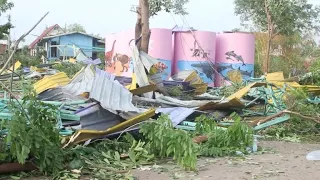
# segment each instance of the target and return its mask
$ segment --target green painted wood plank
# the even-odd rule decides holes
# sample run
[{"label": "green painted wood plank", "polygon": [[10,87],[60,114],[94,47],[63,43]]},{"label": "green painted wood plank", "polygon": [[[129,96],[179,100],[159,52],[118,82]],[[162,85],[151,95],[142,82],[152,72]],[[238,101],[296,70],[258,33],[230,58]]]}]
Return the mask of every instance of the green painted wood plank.
[{"label": "green painted wood plank", "polygon": [[256,131],[261,130],[273,125],[281,123],[290,119],[290,116],[286,114],[285,115],[278,117],[273,120],[267,122],[254,127],[255,132]]}]

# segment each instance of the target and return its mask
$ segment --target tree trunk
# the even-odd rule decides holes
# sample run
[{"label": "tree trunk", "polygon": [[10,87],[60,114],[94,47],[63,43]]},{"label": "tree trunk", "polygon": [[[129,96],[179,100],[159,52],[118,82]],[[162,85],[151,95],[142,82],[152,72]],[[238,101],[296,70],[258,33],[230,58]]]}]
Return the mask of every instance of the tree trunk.
[{"label": "tree trunk", "polygon": [[263,65],[263,69],[264,73],[268,73],[269,71],[270,58],[271,46],[271,37],[268,32],[267,48],[266,55]]},{"label": "tree trunk", "polygon": [[[138,40],[140,37],[142,32],[142,28],[141,13],[142,1],[144,0],[139,0],[139,5],[137,9],[137,21],[135,27],[135,40]],[[137,47],[140,51],[141,45],[141,41],[142,40],[138,41],[137,46]]]},{"label": "tree trunk", "polygon": [[267,16],[267,21],[268,25],[267,23],[268,29],[268,38],[267,45],[266,56],[263,62],[263,69],[264,73],[268,73],[269,72],[270,56],[271,49],[272,31],[273,31],[271,15],[268,7],[268,0],[265,0],[264,3],[265,12]]},{"label": "tree trunk", "polygon": [[150,36],[149,21],[150,14],[149,13],[149,4],[148,0],[142,0],[141,8],[141,12],[142,28],[141,48],[140,50],[145,51],[143,52],[148,53],[148,49]]}]

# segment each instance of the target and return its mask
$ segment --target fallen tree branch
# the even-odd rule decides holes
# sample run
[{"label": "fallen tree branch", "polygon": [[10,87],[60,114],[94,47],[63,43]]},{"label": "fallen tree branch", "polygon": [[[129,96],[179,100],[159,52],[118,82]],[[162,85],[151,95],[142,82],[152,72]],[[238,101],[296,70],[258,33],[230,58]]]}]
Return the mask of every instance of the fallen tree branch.
[{"label": "fallen tree branch", "polygon": [[263,119],[259,119],[250,123],[250,126],[253,127],[257,126],[258,124],[262,124],[267,122],[286,113],[289,114],[295,115],[298,116],[303,119],[310,120],[314,121],[315,122],[320,124],[320,118],[316,118],[308,116],[303,115],[297,112],[290,111],[286,109],[286,110],[281,111],[273,115],[267,117]]},{"label": "fallen tree branch", "polygon": [[87,164],[88,164],[92,166],[94,168],[102,169],[116,173],[126,173],[130,171],[128,170],[118,170],[114,168],[105,166],[101,166],[97,165],[93,162],[92,163],[89,159],[82,156],[79,157],[87,162]]},{"label": "fallen tree branch", "polygon": [[199,135],[201,136],[196,136],[192,138],[192,141],[197,144],[199,144],[207,141],[208,140],[208,136],[206,135]]},{"label": "fallen tree branch", "polygon": [[279,116],[283,115],[285,110],[283,111],[281,111],[273,115],[267,117],[263,119],[259,119],[254,121],[249,124],[251,127],[258,126],[256,125],[261,124],[269,121]]},{"label": "fallen tree branch", "polygon": [[0,74],[2,74],[8,65],[16,51],[20,42],[35,29],[40,23],[48,14],[50,12],[47,12],[32,28],[27,32],[20,37],[15,43],[15,44],[14,48],[9,57],[0,71]]},{"label": "fallen tree branch", "polygon": [[308,116],[303,115],[297,112],[290,111],[286,110],[282,111],[285,113],[296,115],[303,119],[310,120],[314,121],[315,122],[320,124],[320,118],[316,118]]}]

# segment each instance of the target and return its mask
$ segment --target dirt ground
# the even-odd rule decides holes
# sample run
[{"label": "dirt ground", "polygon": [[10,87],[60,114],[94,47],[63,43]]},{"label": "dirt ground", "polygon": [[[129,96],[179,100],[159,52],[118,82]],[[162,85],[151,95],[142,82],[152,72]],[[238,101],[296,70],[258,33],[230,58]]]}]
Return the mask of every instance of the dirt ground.
[{"label": "dirt ground", "polygon": [[[171,180],[175,179],[188,180],[250,180],[254,179],[261,180],[320,180],[320,161],[310,161],[306,160],[306,156],[309,152],[320,149],[320,144],[306,144],[282,142],[267,141],[263,141],[258,143],[263,149],[261,152],[244,157],[230,158],[203,158],[199,159],[198,166],[199,171],[197,173],[193,172],[187,172],[180,169],[174,162],[153,166],[147,166],[134,170],[133,173],[135,177],[140,180]],[[24,180],[44,180],[50,178],[38,177],[32,177]],[[88,176],[83,179],[90,179]]]},{"label": "dirt ground", "polygon": [[273,142],[265,141],[258,144],[265,150],[260,153],[254,155],[250,155],[242,158],[201,158],[198,163],[199,170],[198,173],[190,172],[185,172],[173,164],[169,164],[156,166],[144,167],[134,171],[134,175],[140,180],[169,180],[173,179],[194,180],[249,180],[253,179],[264,180],[320,180],[320,161],[310,161],[306,160],[306,154],[311,151],[320,149],[320,144],[303,144],[283,142]]}]

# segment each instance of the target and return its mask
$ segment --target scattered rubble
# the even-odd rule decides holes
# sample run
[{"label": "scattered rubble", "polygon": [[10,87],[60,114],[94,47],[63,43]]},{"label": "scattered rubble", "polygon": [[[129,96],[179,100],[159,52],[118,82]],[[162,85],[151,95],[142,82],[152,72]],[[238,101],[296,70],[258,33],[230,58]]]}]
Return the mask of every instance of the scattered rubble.
[{"label": "scattered rubble", "polygon": [[[54,64],[24,68],[20,75],[15,74],[22,69],[18,62],[8,71],[2,70],[1,80],[8,81],[9,85],[0,81],[3,89],[0,101],[0,118],[4,125],[1,128],[2,142],[2,153],[9,153],[6,143],[17,148],[10,159],[8,154],[0,160],[6,162],[32,163],[43,172],[48,173],[47,168],[55,165],[49,165],[39,151],[45,140],[40,139],[47,133],[53,137],[52,143],[62,140],[61,157],[61,162],[67,161],[66,164],[57,165],[55,171],[49,172],[56,176],[78,178],[82,175],[90,174],[102,178],[128,178],[130,169],[157,162],[158,158],[173,157],[181,167],[195,171],[198,156],[216,157],[221,156],[251,153],[257,151],[257,141],[253,135],[271,126],[288,121],[291,116],[297,116],[305,120],[320,123],[319,111],[314,114],[306,114],[294,110],[299,105],[292,102],[290,95],[302,89],[310,96],[301,98],[305,104],[314,105],[319,104],[320,87],[313,85],[301,85],[291,79],[285,79],[282,72],[269,73],[259,78],[252,78],[245,82],[222,87],[212,88],[202,81],[195,71],[182,71],[165,82],[158,78],[161,72],[152,73],[151,68],[159,62],[147,54],[141,53],[135,48],[133,61],[135,74],[131,77],[117,77],[102,70],[98,66],[102,61],[89,59],[83,62],[83,68],[72,76],[53,68]],[[6,137],[12,137],[13,133],[17,133],[12,123],[18,119],[26,124],[20,124],[24,136],[29,137],[30,142],[14,141]],[[48,118],[48,123],[54,123],[54,129],[45,129],[44,122],[49,111],[53,117]],[[43,128],[43,134],[30,139],[29,134],[39,128]],[[60,139],[54,139],[54,131],[59,132]],[[137,139],[137,131],[141,133],[145,138]],[[13,80],[21,85],[13,88]],[[8,167],[4,172],[17,171]],[[34,121],[28,118],[37,118],[38,114],[41,119]],[[37,103],[36,109],[29,103]],[[16,139],[21,135],[15,134]],[[37,127],[40,123],[43,127]]]}]

